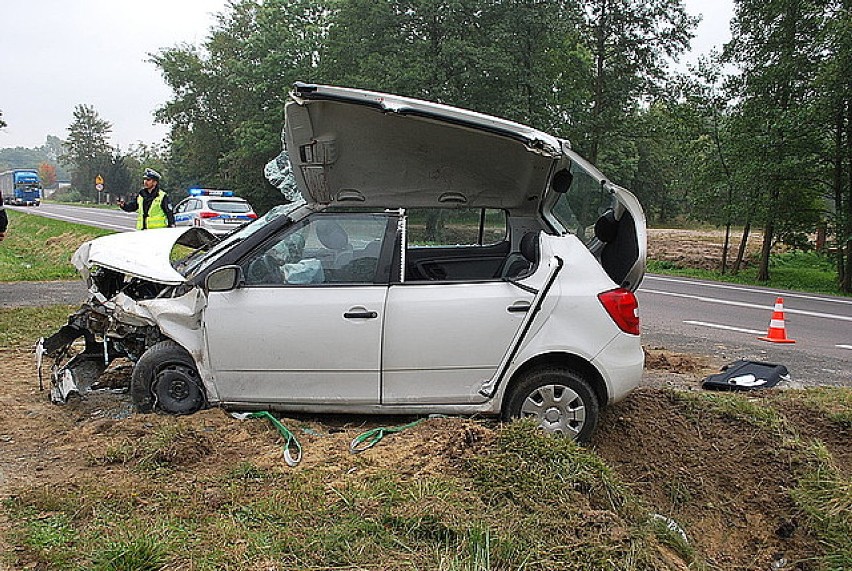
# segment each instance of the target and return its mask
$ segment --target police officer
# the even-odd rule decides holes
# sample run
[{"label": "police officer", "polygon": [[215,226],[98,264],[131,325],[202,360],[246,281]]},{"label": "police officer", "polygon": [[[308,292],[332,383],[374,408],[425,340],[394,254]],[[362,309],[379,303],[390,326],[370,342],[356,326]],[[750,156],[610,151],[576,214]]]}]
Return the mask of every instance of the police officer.
[{"label": "police officer", "polygon": [[167,194],[159,186],[161,177],[158,172],[150,168],[146,168],[143,177],[143,188],[139,192],[136,200],[128,203],[120,200],[118,204],[122,210],[129,212],[138,212],[136,228],[138,230],[161,228],[175,226],[173,207]]},{"label": "police officer", "polygon": [[0,195],[0,242],[5,238],[6,232],[8,225],[8,220],[4,205],[3,204],[2,195]]}]

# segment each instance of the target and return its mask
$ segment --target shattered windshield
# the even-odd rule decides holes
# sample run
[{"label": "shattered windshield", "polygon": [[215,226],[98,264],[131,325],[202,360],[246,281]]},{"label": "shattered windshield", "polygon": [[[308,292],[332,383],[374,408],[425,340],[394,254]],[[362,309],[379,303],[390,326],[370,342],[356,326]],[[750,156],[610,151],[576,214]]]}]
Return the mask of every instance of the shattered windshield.
[{"label": "shattered windshield", "polygon": [[206,251],[197,251],[176,268],[185,278],[189,279],[205,269],[233,246],[262,229],[281,216],[288,216],[304,205],[303,201],[289,204],[279,205],[271,209],[265,214],[249,224],[243,226],[236,231],[230,234]]},{"label": "shattered windshield", "polygon": [[208,250],[204,251],[199,250],[187,258],[176,268],[185,278],[190,279],[207,268],[234,245],[245,239],[265,227],[274,220],[281,216],[289,216],[299,208],[305,206],[305,201],[297,186],[287,152],[285,138],[283,129],[281,135],[282,151],[265,165],[264,176],[269,182],[279,190],[288,203],[274,207],[264,215],[227,236]]}]

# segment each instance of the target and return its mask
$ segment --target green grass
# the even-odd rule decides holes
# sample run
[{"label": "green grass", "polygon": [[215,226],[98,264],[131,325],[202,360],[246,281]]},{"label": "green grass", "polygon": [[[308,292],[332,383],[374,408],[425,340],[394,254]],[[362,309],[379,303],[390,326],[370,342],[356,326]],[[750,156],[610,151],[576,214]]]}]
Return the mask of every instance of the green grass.
[{"label": "green grass", "polygon": [[735,420],[744,422],[772,433],[782,435],[790,432],[783,416],[774,409],[757,400],[753,400],[742,394],[733,392],[718,392],[712,391],[704,392],[674,391],[669,393],[678,401],[684,404],[693,411],[712,411],[718,414]]},{"label": "green grass", "polygon": [[688,277],[713,281],[718,281],[780,289],[838,295],[852,296],[841,292],[832,259],[814,252],[797,251],[771,255],[770,260],[770,281],[762,282],[757,280],[758,268],[754,266],[740,271],[737,275],[726,274],[713,270],[682,268],[670,262],[654,260],[647,260],[647,272],[652,273]]},{"label": "green grass", "polygon": [[809,448],[801,452],[801,476],[790,491],[790,495],[802,513],[810,533],[819,538],[825,552],[818,560],[822,569],[852,569],[852,519],[849,515],[852,511],[852,480],[848,474],[841,475],[831,461],[830,455],[820,443],[811,443]]},{"label": "green grass", "polygon": [[818,569],[852,569],[852,517],[852,481],[849,474],[840,474],[823,443],[802,438],[775,405],[790,401],[847,427],[852,417],[852,389],[821,387],[800,391],[787,391],[773,395],[769,398],[750,398],[747,394],[731,393],[698,393],[683,391],[671,391],[671,395],[693,413],[700,415],[710,411],[776,434],[779,446],[791,452],[793,459],[794,479],[789,482],[790,496],[804,519],[807,532],[818,538],[824,552],[815,559]]},{"label": "green grass", "polygon": [[[195,453],[200,463],[213,435],[171,424],[137,439],[117,441],[89,460],[92,474],[63,486],[24,488],[3,499],[2,507],[12,524],[6,539],[19,550],[0,555],[0,565],[34,561],[42,569],[151,570],[182,567],[189,561],[196,570],[258,568],[267,560],[270,568],[362,568],[476,570],[497,569],[666,569],[659,546],[676,552],[691,569],[703,568],[694,550],[643,505],[596,454],[569,441],[545,437],[525,422],[501,427],[497,444],[444,474],[415,477],[370,465],[367,455],[352,458],[353,472],[344,477],[319,467],[285,472],[260,468],[244,461],[206,473],[184,464]],[[796,476],[786,484],[811,533],[826,547],[817,564],[826,569],[852,568],[852,531],[848,514],[852,508],[852,486],[848,475],[838,474],[824,448],[799,439],[769,399],[752,399],[736,394],[682,393],[687,408],[727,416],[783,437],[799,457]],[[44,249],[51,236],[68,245],[67,255],[88,236],[110,233],[12,212],[13,233],[0,246],[0,277],[6,266],[6,251],[13,245],[20,254]],[[55,331],[76,307],[0,308],[0,348],[28,349],[38,337]],[[849,427],[852,391],[789,391],[779,398],[799,399],[803,406]],[[680,502],[690,501],[688,487],[673,484],[668,493]],[[114,474],[124,474],[121,482],[133,481],[133,486],[115,486]],[[802,259],[792,257],[791,266],[801,268]],[[616,537],[600,530],[624,530]]]},{"label": "green grass", "polygon": [[167,549],[158,539],[146,533],[142,533],[108,543],[93,553],[92,562],[92,570],[97,571],[159,571],[165,567]]},{"label": "green grass", "polygon": [[7,213],[10,219],[6,239],[0,243],[0,282],[25,281],[46,281],[79,278],[78,273],[70,262],[71,256],[80,244],[95,237],[111,234],[111,231],[60,221],[7,209]]},{"label": "green grass", "polygon": [[[39,568],[100,570],[190,568],[200,570],[262,568],[261,561],[275,562],[268,568],[348,568],[480,570],[503,569],[665,569],[657,546],[675,541],[649,524],[648,514],[595,454],[568,441],[547,437],[528,424],[516,423],[502,429],[498,446],[451,472],[413,477],[367,464],[346,478],[320,467],[286,472],[261,470],[244,462],[210,473],[182,474],[169,470],[136,470],[146,454],[174,447],[174,435],[154,435],[127,446],[137,451],[111,457],[110,473],[118,474],[128,467],[136,479],[134,486],[117,486],[115,478],[87,480],[85,484],[25,489],[5,500],[3,506],[14,523],[14,543],[23,549],[6,557],[10,564],[25,561],[39,562]],[[615,541],[600,526],[626,530]],[[50,514],[38,521],[32,514]],[[359,456],[353,462],[369,462]]]},{"label": "green grass", "polygon": [[22,349],[29,350],[38,338],[55,333],[59,327],[67,322],[68,316],[76,310],[78,306],[57,305],[53,306],[11,308],[0,308],[0,348]]},{"label": "green grass", "polygon": [[847,430],[852,429],[852,390],[839,390],[829,387],[811,387],[806,390],[788,393],[788,398],[803,407],[818,414],[823,417],[842,426]]}]

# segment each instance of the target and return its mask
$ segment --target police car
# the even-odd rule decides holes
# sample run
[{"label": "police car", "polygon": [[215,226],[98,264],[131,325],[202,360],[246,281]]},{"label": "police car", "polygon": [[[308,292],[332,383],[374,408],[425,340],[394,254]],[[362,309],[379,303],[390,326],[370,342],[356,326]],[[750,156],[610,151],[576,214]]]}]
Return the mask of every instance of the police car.
[{"label": "police car", "polygon": [[176,226],[195,226],[202,227],[214,234],[221,235],[229,233],[240,226],[257,218],[257,216],[248,202],[241,198],[234,196],[234,192],[229,190],[216,190],[197,188],[189,189],[190,196],[179,203],[176,207],[174,213]]}]

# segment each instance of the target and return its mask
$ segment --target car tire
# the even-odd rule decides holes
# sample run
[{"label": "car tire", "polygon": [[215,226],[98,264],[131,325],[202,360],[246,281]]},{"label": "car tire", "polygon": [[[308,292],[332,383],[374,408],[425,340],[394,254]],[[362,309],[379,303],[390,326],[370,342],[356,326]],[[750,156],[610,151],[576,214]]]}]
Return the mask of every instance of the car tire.
[{"label": "car tire", "polygon": [[531,418],[537,421],[539,428],[546,432],[572,438],[583,443],[588,442],[598,422],[600,407],[598,399],[587,380],[579,373],[569,368],[555,367],[547,367],[533,370],[525,375],[510,390],[504,403],[502,417],[505,422],[517,418]]},{"label": "car tire", "polygon": [[130,392],[134,405],[139,413],[148,413],[156,409],[171,414],[178,415],[191,414],[206,406],[206,399],[202,383],[193,359],[186,350],[174,341],[166,340],[154,345],[144,352],[133,369]]}]

